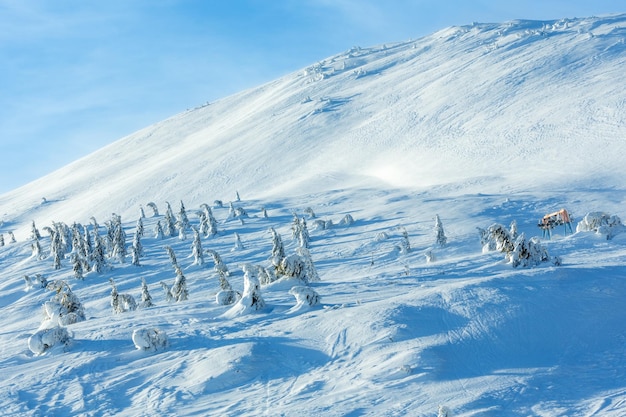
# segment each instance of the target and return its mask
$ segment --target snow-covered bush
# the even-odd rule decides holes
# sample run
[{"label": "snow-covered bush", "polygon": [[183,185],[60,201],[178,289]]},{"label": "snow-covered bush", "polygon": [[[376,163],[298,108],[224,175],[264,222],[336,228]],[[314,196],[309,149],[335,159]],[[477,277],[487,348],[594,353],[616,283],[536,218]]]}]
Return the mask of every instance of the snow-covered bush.
[{"label": "snow-covered bush", "polygon": [[524,234],[519,235],[517,239],[513,240],[508,230],[499,224],[493,224],[487,230],[478,228],[484,252],[496,250],[505,254],[505,258],[514,267],[529,267],[537,265],[542,262],[546,262],[550,261],[555,265],[561,265],[561,260],[557,257],[551,258],[548,254],[547,250],[540,242],[538,238],[534,237],[529,240],[526,239]]},{"label": "snow-covered bush", "polygon": [[355,221],[353,217],[349,214],[347,214],[340,220],[339,224],[343,226],[348,226],[352,225]]},{"label": "snow-covered bush", "polygon": [[320,298],[319,294],[310,287],[306,286],[295,286],[290,289],[289,294],[293,295],[296,299],[296,306],[300,306],[304,305],[313,306],[320,304]]},{"label": "snow-covered bush", "polygon": [[220,290],[216,295],[216,303],[219,305],[229,305],[233,304],[238,301],[241,297],[241,293],[232,289],[228,289],[226,290]]},{"label": "snow-covered bush", "polygon": [[281,276],[292,277],[299,279],[306,283],[305,263],[301,256],[296,254],[292,254],[284,258],[281,262],[276,268],[276,272],[277,276]]},{"label": "snow-covered bush", "polygon": [[510,261],[513,267],[529,267],[537,265],[542,262],[549,261],[550,258],[546,248],[541,245],[538,238],[534,237],[527,241],[523,232],[516,240],[512,251],[507,254],[507,257]]},{"label": "snow-covered bush", "polygon": [[137,329],[133,331],[132,338],[134,344],[137,349],[147,351],[156,351],[165,349],[168,345],[168,339],[165,332],[157,328],[144,328],[142,329]]},{"label": "snow-covered bush", "polygon": [[220,285],[220,291],[216,295],[216,303],[220,305],[229,305],[233,304],[238,301],[241,297],[241,293],[237,291],[233,290],[230,284],[227,280],[223,274],[219,275]]},{"label": "snow-covered bush", "polygon": [[625,227],[618,216],[600,212],[592,212],[585,215],[583,219],[578,224],[576,228],[576,232],[592,231],[597,234],[605,236],[608,241],[617,234],[623,231]]},{"label": "snow-covered bush", "polygon": [[111,294],[111,305],[113,309],[113,312],[117,314],[136,310],[137,304],[133,296],[129,294],[119,294],[114,280],[110,277],[109,281],[112,287]]},{"label": "snow-covered bush", "polygon": [[70,335],[66,328],[58,326],[39,330],[28,339],[28,347],[33,353],[39,355],[56,345],[62,344],[67,345],[70,341]]},{"label": "snow-covered bush", "polygon": [[485,229],[477,228],[480,235],[480,241],[484,252],[498,250],[496,251],[507,253],[513,250],[514,246],[514,241],[511,237],[509,232],[505,227],[500,224],[494,224]]},{"label": "snow-covered bush", "polygon": [[86,320],[83,306],[79,299],[71,290],[68,284],[65,281],[59,280],[50,282],[46,288],[51,291],[57,292],[52,298],[43,305],[45,320],[49,320],[63,326]]}]

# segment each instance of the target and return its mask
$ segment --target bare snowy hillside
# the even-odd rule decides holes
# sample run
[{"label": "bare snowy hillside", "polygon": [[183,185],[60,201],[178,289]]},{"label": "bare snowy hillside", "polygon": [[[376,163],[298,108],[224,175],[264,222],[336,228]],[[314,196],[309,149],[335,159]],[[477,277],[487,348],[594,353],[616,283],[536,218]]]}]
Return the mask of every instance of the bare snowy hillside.
[{"label": "bare snowy hillside", "polygon": [[[261,196],[270,193],[305,193],[309,190],[339,187],[358,178],[367,185],[378,179],[389,186],[428,187],[443,184],[478,184],[477,190],[515,190],[575,183],[578,179],[618,180],[624,176],[624,122],[626,118],[625,86],[622,79],[626,55],[626,18],[622,15],[607,18],[540,22],[519,21],[502,24],[447,28],[423,39],[368,48],[355,48],[263,86],[175,116],[122,139],[97,152],[31,184],[0,197],[3,221],[25,237],[19,226],[35,218],[45,222],[71,217],[79,220],[111,214],[134,215],[140,203],[184,199],[190,204],[201,204],[207,196],[219,196],[237,190],[247,195]],[[51,204],[40,205],[43,197]]]},{"label": "bare snowy hillside", "polygon": [[[365,48],[356,47],[270,83],[185,112],[122,139],[35,182],[0,196],[3,244],[0,248],[0,366],[7,376],[0,382],[1,413],[19,416],[275,415],[384,416],[409,415],[499,416],[621,416],[626,414],[626,271],[626,236],[619,218],[625,215],[626,87],[622,79],[626,56],[626,15],[548,22],[520,21],[449,28],[417,40]],[[571,232],[558,224],[549,240],[536,225],[542,217],[565,207],[573,217]],[[482,241],[478,228],[511,241]]]}]

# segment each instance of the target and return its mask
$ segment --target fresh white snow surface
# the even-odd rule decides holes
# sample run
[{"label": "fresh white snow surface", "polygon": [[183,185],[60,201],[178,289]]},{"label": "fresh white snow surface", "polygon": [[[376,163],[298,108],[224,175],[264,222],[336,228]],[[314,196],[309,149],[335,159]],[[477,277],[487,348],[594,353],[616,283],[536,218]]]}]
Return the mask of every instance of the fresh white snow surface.
[{"label": "fresh white snow surface", "polygon": [[[449,28],[414,41],[352,49],[260,87],[185,112],[129,136],[35,182],[0,196],[1,231],[6,242],[0,249],[0,369],[0,414],[20,416],[108,415],[436,416],[441,404],[455,416],[626,416],[626,234],[607,235],[584,229],[568,235],[560,225],[551,239],[541,241],[551,256],[559,256],[562,266],[546,262],[530,268],[513,268],[500,251],[483,253],[477,229],[516,221],[520,235],[541,236],[537,223],[543,215],[566,207],[574,217],[574,227],[589,212],[625,217],[626,153],[626,15],[548,22],[520,21]],[[259,285],[264,307],[217,304],[215,295],[223,289],[208,249],[219,253],[230,274],[225,276],[233,290],[244,293],[244,271],[255,265],[271,269],[272,227],[282,236],[286,257],[296,253],[300,241],[291,237],[294,214],[308,222],[310,255],[320,281],[308,283],[319,303],[298,303],[293,294],[307,294],[300,279],[286,278]],[[122,217],[129,254],[124,262],[109,256],[104,273],[86,272],[84,280],[75,279],[69,252],[54,270],[48,226],[78,222],[92,232],[91,216],[98,221],[103,238],[113,212]],[[65,279],[84,307],[85,320],[64,326],[63,342],[29,349],[29,338],[45,327],[43,305],[56,294],[38,285],[37,273],[51,281]],[[205,262],[198,262],[192,250],[193,233],[155,238],[156,221],[164,222],[167,201],[177,215],[182,199],[192,226],[199,227],[202,203],[210,205],[218,224],[218,235],[201,238]],[[154,306],[113,314],[109,278],[113,278],[120,293],[142,300],[141,279],[145,278]],[[132,265],[130,251],[141,207],[145,213],[140,266]],[[172,287],[182,274],[187,282],[188,300],[168,302],[160,282]],[[32,255],[31,222],[41,231],[42,260]],[[145,329],[159,329],[159,348],[146,345]],[[434,227],[438,214],[448,242],[438,246]],[[174,251],[180,271],[174,268],[165,246]],[[248,214],[231,217],[229,203]],[[156,216],[148,206],[152,202],[159,208]]]}]

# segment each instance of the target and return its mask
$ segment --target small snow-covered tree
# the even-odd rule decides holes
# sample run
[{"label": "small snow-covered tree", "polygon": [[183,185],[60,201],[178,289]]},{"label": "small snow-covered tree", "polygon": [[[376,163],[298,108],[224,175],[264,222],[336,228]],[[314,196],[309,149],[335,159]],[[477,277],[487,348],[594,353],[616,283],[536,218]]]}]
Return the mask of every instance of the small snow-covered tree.
[{"label": "small snow-covered tree", "polygon": [[158,220],[155,227],[155,238],[158,239],[163,239],[164,237],[164,233],[160,220]]},{"label": "small snow-covered tree", "polygon": [[166,211],[164,217],[164,221],[165,223],[164,228],[164,232],[166,236],[172,237],[176,235],[176,227],[175,223],[176,223],[175,217],[173,211],[169,202],[166,202]]},{"label": "small snow-covered tree", "polygon": [[244,288],[241,300],[240,301],[245,307],[254,310],[259,310],[265,307],[265,302],[261,294],[260,285],[256,273],[256,269],[253,265],[247,264],[243,266],[244,276]]},{"label": "small snow-covered tree", "polygon": [[408,232],[403,227],[402,232],[402,237],[400,245],[400,252],[403,254],[407,254],[412,251],[411,250],[411,246],[410,244]]},{"label": "small snow-covered tree", "polygon": [[83,270],[84,262],[79,253],[75,253],[71,255],[71,260],[73,267],[73,269],[74,277],[79,280],[84,280],[84,268]]},{"label": "small snow-covered tree", "polygon": [[111,257],[117,258],[120,263],[125,263],[127,254],[126,241],[126,234],[123,228],[121,217],[113,212],[111,220],[108,224],[108,231],[107,235],[110,243],[111,251]]},{"label": "small snow-covered tree", "polygon": [[212,237],[210,236],[214,236],[218,234],[218,228],[217,221],[214,216],[211,209],[207,206],[206,209],[206,214],[208,218],[208,223],[209,227],[207,232],[207,236]]},{"label": "small snow-covered tree", "polygon": [[178,302],[183,301],[188,299],[188,290],[186,284],[186,278],[184,275],[182,270],[178,264],[173,250],[169,245],[165,248],[168,252],[172,265],[174,268],[176,275],[175,281],[170,290],[171,295],[173,300]]},{"label": "small snow-covered tree", "polygon": [[191,246],[192,254],[194,258],[194,265],[198,265],[202,266],[204,263],[204,254],[199,230],[192,226],[192,229],[194,234],[194,238]]},{"label": "small snow-covered tree", "polygon": [[516,220],[512,220],[509,227],[509,233],[512,239],[515,240],[516,240],[519,234]]},{"label": "small snow-covered tree", "polygon": [[270,231],[272,235],[272,244],[271,261],[274,266],[277,267],[281,264],[282,261],[285,257],[285,252],[281,237],[279,233],[275,231],[274,227],[270,227]]},{"label": "small snow-covered tree", "polygon": [[92,260],[93,264],[92,267],[92,271],[96,272],[99,274],[103,273],[107,266],[105,251],[105,244],[102,237],[96,234],[94,238],[94,250],[92,256]]},{"label": "small snow-covered tree", "polygon": [[234,233],[235,237],[235,244],[232,250],[235,251],[244,249],[244,246],[241,240],[240,235],[236,232]]},{"label": "small snow-covered tree", "polygon": [[138,234],[140,238],[143,237],[144,233],[144,228],[143,217],[146,217],[144,216],[142,217],[141,217],[137,220],[136,229],[136,234]]},{"label": "small snow-covered tree", "polygon": [[299,247],[296,251],[301,258],[304,264],[304,276],[303,281],[308,283],[312,282],[316,282],[320,281],[317,271],[315,267],[309,250],[303,247]]},{"label": "small snow-covered tree", "polygon": [[31,239],[33,240],[37,240],[41,239],[41,237],[40,233],[35,224],[35,222],[33,219],[31,226]]},{"label": "small snow-covered tree", "polygon": [[434,227],[436,238],[436,243],[441,247],[445,247],[447,244],[447,238],[445,235],[443,225],[438,215],[436,215],[435,218],[435,227]]},{"label": "small snow-covered tree", "polygon": [[116,285],[113,279],[109,277],[109,281],[112,287],[111,296],[111,305],[113,309],[113,312],[117,314],[136,310],[137,306],[136,302],[133,296],[129,294],[120,294],[117,289]]},{"label": "small snow-covered tree", "polygon": [[153,306],[152,298],[149,292],[148,286],[145,280],[145,278],[141,277],[142,285],[141,298],[142,300],[140,306],[143,308],[147,308]]},{"label": "small snow-covered tree", "polygon": [[277,280],[276,274],[275,274],[273,269],[263,268],[265,267],[259,266],[258,267],[258,275],[259,281],[261,285],[267,285]]},{"label": "small snow-covered tree", "polygon": [[180,203],[180,207],[179,212],[177,217],[176,226],[179,230],[179,237],[182,241],[186,239],[186,233],[190,226],[190,224],[183,201],[181,199]]},{"label": "small snow-covered tree", "polygon": [[306,274],[306,267],[305,262],[302,257],[296,254],[292,254],[284,258],[281,262],[276,268],[276,275],[280,277],[281,276],[292,278],[297,278],[307,285],[308,281]]},{"label": "small snow-covered tree", "polygon": [[34,239],[32,243],[31,242],[32,254],[31,256],[36,259],[41,259],[43,255],[42,256],[42,251],[41,244],[39,240],[40,239]]},{"label": "small snow-covered tree", "polygon": [[449,408],[445,406],[439,405],[438,409],[438,413],[437,417],[451,417],[453,416]]},{"label": "small snow-covered tree", "polygon": [[220,256],[216,251],[210,249],[205,251],[213,257],[214,265],[214,269],[216,273],[220,276],[222,276],[226,277],[230,275],[230,273],[227,267],[223,262]]},{"label": "small snow-covered tree", "polygon": [[230,284],[223,275],[219,275],[220,285],[220,291],[216,295],[216,303],[220,305],[229,305],[233,304],[238,301],[241,297],[241,293],[233,290]]},{"label": "small snow-covered tree", "polygon": [[174,300],[174,299],[171,292],[171,287],[166,283],[162,281],[161,280],[160,284],[163,289],[166,301],[166,302],[170,302]]},{"label": "small snow-covered tree", "polygon": [[4,234],[0,233],[0,247],[4,247],[5,245],[5,243]]}]

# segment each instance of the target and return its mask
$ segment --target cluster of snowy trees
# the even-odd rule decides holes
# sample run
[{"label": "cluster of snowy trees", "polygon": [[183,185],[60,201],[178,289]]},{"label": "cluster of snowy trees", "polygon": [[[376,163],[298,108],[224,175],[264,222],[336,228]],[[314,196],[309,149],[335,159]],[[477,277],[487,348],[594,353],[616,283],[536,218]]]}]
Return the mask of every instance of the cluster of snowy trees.
[{"label": "cluster of snowy trees", "polygon": [[555,265],[560,265],[561,261],[559,257],[550,257],[546,248],[542,245],[537,237],[526,239],[524,233],[518,235],[517,224],[514,220],[508,229],[502,225],[497,223],[493,224],[486,229],[478,228],[481,244],[484,252],[493,251],[498,251],[505,254],[505,259],[514,267],[530,267],[535,266],[543,262],[551,262]]},{"label": "cluster of snowy trees", "polygon": [[[320,281],[309,250],[310,240],[306,218],[295,215],[292,226],[292,236],[297,245],[295,253],[287,255],[280,235],[273,227],[269,228],[271,239],[268,243],[268,266],[249,263],[243,265],[243,291],[234,290],[228,280],[231,273],[216,250],[203,248],[203,239],[215,236],[219,233],[217,220],[208,204],[203,204],[198,212],[198,223],[192,226],[182,201],[176,215],[168,202],[163,216],[159,216],[156,204],[152,203],[147,204],[155,217],[160,217],[155,224],[154,237],[159,240],[176,236],[181,240],[186,240],[189,232],[193,233],[190,257],[193,257],[193,265],[204,266],[206,254],[213,260],[213,269],[219,281],[219,290],[216,295],[216,302],[221,305],[232,305],[231,314],[261,309],[266,305],[260,290],[263,285],[268,285],[280,279],[293,280],[293,290],[289,292],[296,298],[296,304],[312,306],[320,303],[320,296],[310,287],[310,283]],[[42,246],[42,237],[33,221],[31,233],[32,257],[39,260],[52,260],[53,270],[61,269],[65,261],[70,260],[74,279],[85,280],[85,274],[103,274],[110,270],[114,264],[125,264],[130,251],[133,266],[141,266],[141,260],[145,255],[142,239],[145,235],[144,222],[145,214],[143,206],[130,245],[120,216],[114,213],[102,228],[92,216],[90,226],[83,226],[78,223],[69,226],[61,222],[53,222],[52,226],[43,229],[49,234],[49,248],[45,252]],[[55,344],[68,343],[71,334],[64,330],[66,326],[85,319],[83,307],[65,279],[49,283],[40,273],[33,278],[25,275],[26,289],[38,287],[46,288],[56,293],[51,300],[44,305],[45,319],[39,331],[32,337],[31,350],[39,355]],[[131,312],[139,308],[148,308],[155,305],[145,279],[141,276],[141,301],[137,302],[131,294],[119,292],[114,280],[110,277],[112,311],[116,314]],[[166,302],[182,302],[188,299],[189,291],[185,275],[172,246],[165,245],[175,277],[173,283],[159,282],[164,291]],[[139,349],[158,349],[167,345],[167,336],[159,329],[144,329],[133,334],[133,340]],[[247,211],[230,203],[227,221],[234,219],[242,223],[249,217]],[[236,241],[234,251],[244,248],[240,236],[235,232]],[[215,201],[216,207],[224,207],[220,201]],[[267,212],[263,209],[263,217],[267,218]],[[314,218],[314,213],[310,209],[309,215]]]}]

